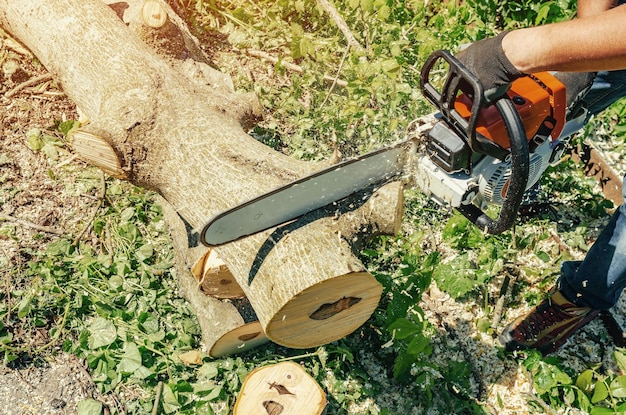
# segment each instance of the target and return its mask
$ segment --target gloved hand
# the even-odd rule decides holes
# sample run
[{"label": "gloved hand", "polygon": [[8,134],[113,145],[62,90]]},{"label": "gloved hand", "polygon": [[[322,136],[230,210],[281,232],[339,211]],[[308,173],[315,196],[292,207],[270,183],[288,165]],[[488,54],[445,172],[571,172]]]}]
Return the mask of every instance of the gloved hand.
[{"label": "gloved hand", "polygon": [[562,82],[566,89],[567,117],[568,119],[570,115],[575,116],[583,105],[583,99],[591,87],[595,79],[596,73],[580,72],[557,72],[553,75]]},{"label": "gloved hand", "polygon": [[509,87],[511,82],[525,74],[516,69],[506,56],[502,47],[502,40],[508,32],[505,31],[494,37],[484,39],[474,43],[467,48],[456,55],[457,59],[473,74],[479,79],[483,86],[484,90],[484,96],[487,102],[491,102],[496,99],[505,94]]}]

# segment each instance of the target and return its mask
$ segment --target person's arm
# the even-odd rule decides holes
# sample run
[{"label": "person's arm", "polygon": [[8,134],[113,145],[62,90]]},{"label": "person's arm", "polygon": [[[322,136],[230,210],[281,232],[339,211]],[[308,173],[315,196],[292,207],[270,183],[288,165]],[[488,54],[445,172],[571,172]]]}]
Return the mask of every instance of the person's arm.
[{"label": "person's arm", "polygon": [[[583,7],[583,17],[571,21],[511,31],[502,39],[502,47],[506,56],[516,69],[524,73],[530,73],[548,70],[555,71],[589,72],[603,70],[626,69],[626,31],[624,27],[626,23],[626,6],[619,6],[597,13]],[[598,3],[603,3],[607,0],[603,0]]]},{"label": "person's arm", "polygon": [[586,17],[603,12],[617,6],[617,0],[579,0],[577,3],[577,17]]}]

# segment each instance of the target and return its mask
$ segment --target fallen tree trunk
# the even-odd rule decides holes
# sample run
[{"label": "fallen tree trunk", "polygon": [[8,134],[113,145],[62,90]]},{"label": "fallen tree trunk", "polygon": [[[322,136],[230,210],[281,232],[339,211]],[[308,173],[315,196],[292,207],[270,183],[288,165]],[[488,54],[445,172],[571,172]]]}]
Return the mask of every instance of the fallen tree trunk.
[{"label": "fallen tree trunk", "polygon": [[[128,25],[121,21],[131,9],[113,9],[96,0],[0,0],[0,25],[25,44],[61,83],[64,90],[90,122],[75,135],[74,144],[79,153],[115,176],[125,178],[138,185],[157,190],[173,207],[191,229],[199,229],[206,220],[224,209],[318,169],[320,165],[300,161],[276,152],[250,137],[245,131],[256,118],[253,100],[234,94],[229,78],[214,71],[191,52],[173,58],[171,53],[158,54],[148,46],[145,39],[158,39],[154,44],[161,48],[165,39],[150,30],[162,30],[163,17],[154,12],[147,38],[131,32],[132,18]],[[219,248],[215,251],[226,264],[252,306],[264,331],[272,341],[292,347],[311,347],[344,337],[368,319],[376,306],[381,292],[380,286],[354,255],[352,242],[342,238],[332,217],[316,218],[310,216],[286,229],[289,233],[276,239],[271,230]],[[398,197],[396,193],[385,203],[375,204],[384,210],[397,205]],[[361,218],[355,229],[370,229],[369,218]]]}]

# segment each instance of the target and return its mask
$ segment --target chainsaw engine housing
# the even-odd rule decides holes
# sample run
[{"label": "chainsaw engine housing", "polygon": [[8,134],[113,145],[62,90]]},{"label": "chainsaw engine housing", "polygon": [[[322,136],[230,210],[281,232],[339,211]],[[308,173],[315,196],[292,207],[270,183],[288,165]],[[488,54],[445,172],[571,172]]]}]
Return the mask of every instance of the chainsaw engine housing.
[{"label": "chainsaw engine housing", "polygon": [[[477,140],[491,143],[489,153],[477,151],[468,138],[462,134],[443,117],[425,136],[424,151],[418,155],[415,177],[417,187],[437,201],[453,207],[474,203],[480,205],[487,203],[502,204],[506,197],[511,175],[511,158],[507,131],[501,116],[494,107],[481,109],[476,130]],[[552,162],[559,160],[565,143],[576,129],[569,125],[565,130],[567,136],[561,136],[565,126],[565,87],[550,73],[540,73],[514,81],[508,93],[522,119],[528,140],[529,154],[529,172],[526,189],[533,186]],[[455,102],[455,110],[465,118],[470,117],[471,101],[466,94],[459,94]],[[582,124],[580,117],[569,124]]]}]

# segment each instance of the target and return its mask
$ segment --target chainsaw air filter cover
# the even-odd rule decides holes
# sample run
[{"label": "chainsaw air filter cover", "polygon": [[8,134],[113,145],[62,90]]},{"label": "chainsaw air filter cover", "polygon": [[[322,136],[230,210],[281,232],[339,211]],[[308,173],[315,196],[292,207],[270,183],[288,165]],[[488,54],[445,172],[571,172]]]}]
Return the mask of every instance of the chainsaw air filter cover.
[{"label": "chainsaw air filter cover", "polygon": [[472,154],[471,150],[464,139],[463,139],[443,121],[438,121],[431,129],[428,133],[428,139],[426,145],[426,152],[434,163],[449,173],[460,171],[469,171]]},{"label": "chainsaw air filter cover", "polygon": [[[474,166],[473,176],[478,178],[479,193],[485,201],[497,204],[502,204],[505,199],[511,173],[511,166],[509,160],[501,161],[489,156],[485,156]],[[529,157],[529,174],[526,189],[530,188],[538,181],[545,170],[548,166],[553,152],[551,148],[550,141],[544,141]]]}]

